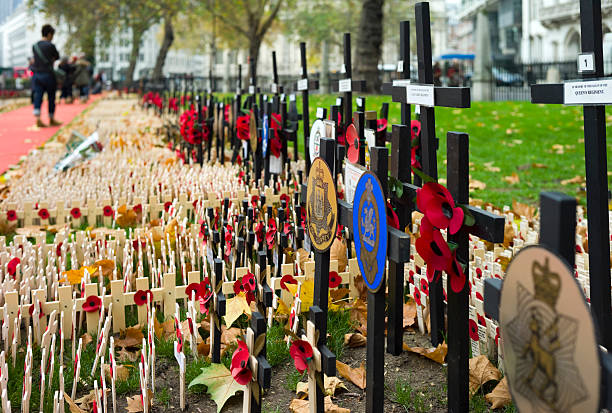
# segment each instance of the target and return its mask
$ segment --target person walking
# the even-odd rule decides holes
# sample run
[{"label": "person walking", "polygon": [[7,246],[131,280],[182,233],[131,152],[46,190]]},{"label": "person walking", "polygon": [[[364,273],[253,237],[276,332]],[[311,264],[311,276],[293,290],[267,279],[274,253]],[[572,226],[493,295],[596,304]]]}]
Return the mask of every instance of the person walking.
[{"label": "person walking", "polygon": [[55,98],[57,87],[57,83],[53,67],[54,62],[59,59],[59,54],[55,46],[52,42],[54,36],[55,30],[51,25],[45,24],[42,28],[42,39],[33,45],[33,50],[34,62],[32,66],[33,76],[32,80],[34,89],[34,114],[36,118],[36,125],[39,127],[47,127],[40,119],[42,102],[44,93],[47,92],[49,116],[49,126],[57,126],[62,123],[55,121]]},{"label": "person walking", "polygon": [[60,61],[58,68],[62,70],[65,74],[65,78],[63,83],[61,87],[61,91],[60,100],[64,99],[65,103],[69,104],[73,102],[73,91],[72,93],[74,78],[74,73],[76,69],[74,65],[70,63],[69,58],[64,55]]},{"label": "person walking", "polygon": [[79,97],[82,103],[85,103],[88,99],[89,91],[89,87],[91,79],[91,63],[87,61],[84,54],[81,54],[75,64],[76,66],[76,70],[74,74],[74,82],[75,86],[79,89]]}]

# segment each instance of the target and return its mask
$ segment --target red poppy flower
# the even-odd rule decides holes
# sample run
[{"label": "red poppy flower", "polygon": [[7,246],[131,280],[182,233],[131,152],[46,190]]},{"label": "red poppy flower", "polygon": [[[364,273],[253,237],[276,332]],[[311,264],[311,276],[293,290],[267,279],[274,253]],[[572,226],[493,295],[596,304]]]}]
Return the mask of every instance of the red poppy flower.
[{"label": "red poppy flower", "polygon": [[88,312],[94,312],[100,309],[102,301],[101,300],[98,296],[93,295],[88,297],[87,297],[84,303],[83,304],[83,311]]},{"label": "red poppy flower", "polygon": [[254,274],[247,272],[242,278],[242,283],[244,291],[251,292],[255,290],[256,284]]},{"label": "red poppy flower", "polygon": [[237,136],[240,140],[246,141],[250,141],[250,114],[246,114],[244,115],[238,116],[236,120]]},{"label": "red poppy flower", "polygon": [[280,283],[281,289],[283,289],[289,291],[289,290],[286,285],[287,284],[297,284],[297,280],[291,275],[290,274],[286,274],[281,278]]},{"label": "red poppy flower", "polygon": [[172,204],[172,202],[170,201],[168,201],[164,203],[164,209],[167,214]]},{"label": "red poppy flower", "polygon": [[108,205],[103,207],[103,215],[106,217],[112,217],[114,214],[113,208],[110,206]]},{"label": "red poppy flower", "polygon": [[387,221],[388,225],[396,229],[399,229],[399,219],[393,208],[391,204],[387,200],[386,207],[387,217]]},{"label": "red poppy flower", "polygon": [[336,271],[330,271],[329,274],[329,288],[335,288],[339,286],[341,284],[342,280],[341,278]]},{"label": "red poppy flower", "polygon": [[134,301],[137,306],[139,306],[143,305],[147,303],[147,297],[150,297],[150,301],[153,302],[153,295],[152,291],[147,289],[148,290],[139,290],[135,293],[134,297]]},{"label": "red poppy flower", "polygon": [[258,243],[262,243],[263,241],[264,235],[264,231],[265,231],[263,222],[260,221],[255,227],[255,232],[257,239]]},{"label": "red poppy flower", "polygon": [[45,220],[49,219],[49,211],[45,208],[43,208],[38,211],[38,216],[43,220]]},{"label": "red poppy flower", "polygon": [[428,182],[421,188],[417,190],[417,205],[419,209],[427,218],[433,226],[440,229],[444,229],[448,228],[450,234],[455,234],[461,227],[463,223],[464,213],[460,207],[456,207],[453,199],[449,191],[442,185],[432,182]]},{"label": "red poppy flower", "polygon": [[420,285],[422,293],[428,296],[428,289],[429,285],[427,281],[428,280],[426,280],[422,278],[420,281]]},{"label": "red poppy flower", "polygon": [[238,295],[239,294],[242,292],[244,292],[244,287],[242,283],[242,279],[238,279],[234,282],[233,286],[234,294]]},{"label": "red poppy flower", "polygon": [[409,284],[414,284],[414,275],[416,273],[412,270],[410,270],[409,273]]},{"label": "red poppy flower", "polygon": [[209,309],[208,308],[209,305],[213,296],[212,292],[208,289],[204,289],[204,290],[198,298],[198,299],[200,306],[200,313],[203,314],[208,314]]},{"label": "red poppy flower", "polygon": [[142,203],[141,205],[140,203],[136,205],[132,208],[134,212],[138,213],[136,214],[142,213]]},{"label": "red poppy flower", "polygon": [[[41,302],[39,300],[39,319],[44,317],[45,315],[43,311]],[[34,310],[34,304],[32,304],[29,306],[28,313],[29,311],[29,316],[32,317]]]},{"label": "red poppy flower", "polygon": [[481,278],[482,276],[482,272],[481,268],[476,268],[476,273],[478,278]]},{"label": "red poppy flower", "polygon": [[305,229],[306,217],[306,208],[301,208],[301,212],[300,215],[301,215],[300,219],[300,223],[301,227]]},{"label": "red poppy flower", "polygon": [[63,247],[63,242],[60,242],[56,247],[56,254],[58,257],[61,256],[62,250],[61,252],[62,245]]},{"label": "red poppy flower", "polygon": [[417,305],[419,306],[423,305],[421,303],[421,295],[419,289],[415,286],[414,290],[413,297]]},{"label": "red poppy flower", "polygon": [[342,236],[344,229],[343,225],[338,224],[336,233],[336,237],[339,239],[342,239]]},{"label": "red poppy flower", "polygon": [[290,354],[294,361],[294,364],[297,370],[301,373],[308,369],[308,362],[313,356],[313,351],[310,343],[306,341],[302,340],[294,340],[291,345],[290,350]]},{"label": "red poppy flower", "polygon": [[266,233],[266,242],[269,249],[272,249],[274,246],[276,238],[276,234],[277,230],[276,222],[274,219],[270,218],[268,224],[268,229]]},{"label": "red poppy flower", "polygon": [[191,299],[193,294],[191,293],[195,293],[195,297],[196,299],[200,297],[202,293],[202,289],[200,283],[194,282],[195,283],[191,283],[186,287],[185,292],[188,298]]},{"label": "red poppy flower", "polygon": [[485,317],[479,314],[477,314],[477,316],[478,324],[483,326],[486,327],[486,321]]},{"label": "red poppy flower", "polygon": [[482,301],[484,301],[483,298],[482,294],[480,292],[476,292],[475,295],[476,298]]},{"label": "red poppy flower", "polygon": [[14,278],[16,274],[17,267],[20,263],[20,259],[16,257],[12,258],[7,264],[7,270],[9,274],[10,275]]},{"label": "red poppy flower", "polygon": [[244,342],[239,340],[238,343],[238,347],[233,354],[230,369],[232,376],[236,382],[242,385],[245,385],[251,381],[252,377],[252,372],[249,367],[249,361],[250,355],[247,347]]},{"label": "red poppy flower", "polygon": [[451,252],[446,242],[439,231],[436,230],[431,232],[425,232],[421,231],[421,236],[415,241],[416,249],[419,254],[427,264],[427,273],[428,281],[432,283],[436,271],[442,271],[447,269],[452,258]]},{"label": "red poppy flower", "polygon": [[259,196],[255,195],[254,194],[251,198],[251,204],[254,209],[258,208],[257,207],[257,204],[259,200]]},{"label": "red poppy flower", "polygon": [[466,281],[466,277],[463,271],[461,264],[457,261],[456,257],[453,256],[451,260],[449,261],[448,266],[445,270],[448,275],[449,280],[451,288],[453,292],[457,293],[461,292],[465,285]]},{"label": "red poppy flower", "polygon": [[388,124],[388,120],[383,118],[381,119],[377,119],[377,131],[378,133],[385,132],[387,129]]},{"label": "red poppy flower", "polygon": [[202,238],[206,239],[207,228],[206,221],[202,220],[200,222],[200,227],[199,236]]},{"label": "red poppy flower", "polygon": [[281,156],[282,144],[281,140],[277,135],[270,140],[270,148],[272,156],[276,157],[277,158]]},{"label": "red poppy flower", "polygon": [[285,221],[283,229],[283,234],[287,235],[292,232],[292,227],[290,223]]},{"label": "red poppy flower", "polygon": [[284,193],[280,195],[280,200],[282,204],[282,201],[285,201],[286,205],[289,206],[291,205],[291,199],[289,195]]},{"label": "red poppy flower", "polygon": [[290,314],[289,317],[289,327],[293,332],[293,328],[296,320],[296,312],[295,308],[291,308]]},{"label": "red poppy flower", "polygon": [[477,341],[479,340],[478,327],[477,323],[472,319],[469,319],[469,333],[470,337],[472,340]]},{"label": "red poppy flower", "polygon": [[497,327],[496,330],[496,334],[494,339],[497,346],[498,344],[499,346],[499,340],[500,336],[499,327]]},{"label": "red poppy flower", "polygon": [[253,292],[251,291],[247,291],[245,297],[248,305],[252,304],[250,303],[255,301],[255,296]]},{"label": "red poppy flower", "polygon": [[79,208],[77,207],[71,209],[70,213],[73,218],[74,219],[78,219],[82,217],[81,212]]},{"label": "red poppy flower", "polygon": [[15,210],[8,210],[6,214],[7,216],[7,220],[9,221],[13,221],[17,220],[17,214]]}]

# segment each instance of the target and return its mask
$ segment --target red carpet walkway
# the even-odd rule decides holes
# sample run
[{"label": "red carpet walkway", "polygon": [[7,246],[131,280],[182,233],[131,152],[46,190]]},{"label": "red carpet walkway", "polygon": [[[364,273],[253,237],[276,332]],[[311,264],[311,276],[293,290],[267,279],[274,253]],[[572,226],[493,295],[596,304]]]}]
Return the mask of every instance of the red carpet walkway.
[{"label": "red carpet walkway", "polygon": [[[87,103],[83,104],[79,103],[67,104],[62,103],[56,105],[56,119],[63,124],[57,127],[36,128],[33,113],[33,106],[29,105],[12,111],[0,114],[0,173],[4,172],[12,165],[17,163],[21,157],[51,138],[61,127],[67,124],[97,99],[101,96],[99,94],[91,97]],[[45,124],[48,124],[48,118],[47,101],[44,100],[41,110],[42,114],[41,118]]]}]

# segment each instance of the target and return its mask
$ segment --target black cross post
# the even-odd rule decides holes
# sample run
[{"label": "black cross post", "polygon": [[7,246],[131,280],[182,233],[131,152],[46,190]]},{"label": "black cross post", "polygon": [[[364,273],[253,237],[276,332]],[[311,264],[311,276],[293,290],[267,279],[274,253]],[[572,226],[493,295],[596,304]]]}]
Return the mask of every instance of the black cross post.
[{"label": "black cross post", "polygon": [[[539,244],[546,246],[565,260],[570,268],[574,267],[575,257],[576,199],[565,194],[554,192],[541,192],[540,197],[540,233]],[[484,308],[486,315],[495,320],[499,320],[499,307],[501,295],[502,279],[490,278],[485,280],[484,287]],[[602,378],[601,409],[612,410],[612,355],[606,351],[600,349],[600,353],[602,369]],[[597,331],[600,335],[602,328],[596,326]]]},{"label": "black cross post", "polygon": [[343,66],[345,77],[334,84],[334,91],[344,93],[343,101],[342,128],[345,130],[352,121],[352,92],[366,92],[366,80],[360,80],[362,81],[352,79],[351,46],[350,33],[344,33],[344,62]]},{"label": "black cross post", "polygon": [[273,75],[273,82],[270,86],[270,90],[273,95],[273,113],[279,113],[280,100],[280,95],[283,91],[283,88],[280,86],[279,81],[277,66],[276,52],[272,51]]},{"label": "black cross post", "polygon": [[[300,43],[301,64],[302,74],[301,79],[297,81],[296,88],[297,90],[302,92],[302,106],[303,134],[305,158],[305,172],[307,177],[310,170],[310,165],[312,161],[309,154],[308,145],[310,131],[309,118],[309,90],[318,90],[319,86],[318,80],[309,80],[308,77],[307,67],[306,46],[305,42]],[[296,161],[298,149],[297,146],[297,139],[294,143],[295,147]]]},{"label": "black cross post", "polygon": [[[327,339],[327,325],[329,282],[330,250],[322,253],[315,250],[314,253],[315,267],[313,305],[310,309],[310,319],[314,324],[316,329],[319,333],[317,347],[321,354],[321,372],[316,374],[321,374],[321,379],[323,379],[323,373],[329,376],[335,376],[336,368],[335,361],[335,356],[326,345]],[[331,138],[321,138],[321,142],[320,156],[332,170],[334,162],[335,146],[335,140]],[[316,412],[325,412],[324,405],[325,390],[318,384],[316,387],[316,394],[308,396],[316,403]]]},{"label": "black cross post", "polygon": [[[219,323],[218,325],[212,318],[210,327],[211,331],[211,359],[212,363],[221,363],[221,317],[225,316],[226,306],[226,300],[221,288],[219,288],[223,282],[223,276],[222,272],[223,266],[223,261],[218,258],[214,258],[214,273],[213,275],[214,279],[212,284],[213,292],[213,309],[215,316]],[[218,289],[215,296],[215,292]]]},{"label": "black cross post", "polygon": [[[611,298],[610,293],[611,281],[609,268],[610,240],[608,225],[608,202],[606,128],[605,105],[584,106],[584,133],[588,223],[590,299],[592,312],[598,326],[612,326]],[[593,65],[586,65],[587,69],[582,71],[583,81],[602,78],[604,74],[602,21],[601,12],[601,0],[580,0],[580,13],[582,52],[580,59],[591,59]],[[531,86],[531,103],[544,103],[561,104],[565,102],[564,84],[544,84]],[[600,328],[600,344],[612,351],[612,328]]]}]

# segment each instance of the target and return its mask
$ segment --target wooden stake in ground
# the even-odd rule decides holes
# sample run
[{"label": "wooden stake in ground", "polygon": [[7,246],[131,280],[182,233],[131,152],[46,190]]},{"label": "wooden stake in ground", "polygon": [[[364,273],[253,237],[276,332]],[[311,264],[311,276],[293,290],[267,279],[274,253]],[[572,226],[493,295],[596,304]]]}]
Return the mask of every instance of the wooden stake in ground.
[{"label": "wooden stake in ground", "polygon": [[82,347],[82,338],[79,338],[79,342],[77,351],[75,357],[74,362],[74,366],[73,385],[71,395],[72,400],[74,400],[75,399],[77,387],[80,375],[80,371],[81,365],[80,358]]},{"label": "wooden stake in ground", "polygon": [[249,367],[252,373],[252,381],[246,384],[243,401],[243,413],[260,413],[262,410],[262,397],[264,389],[270,388],[271,376],[271,367],[265,356],[265,343],[266,325],[264,316],[258,312],[253,312],[251,319],[251,326],[248,327],[246,333],[246,343],[250,354],[249,363]]},{"label": "wooden stake in ground", "polygon": [[186,361],[185,356],[183,350],[183,346],[184,342],[180,326],[180,319],[179,315],[180,313],[178,304],[176,304],[175,322],[176,334],[177,339],[174,343],[174,355],[176,360],[179,365],[179,376],[180,398],[180,406],[181,410],[185,410],[185,375]]}]

